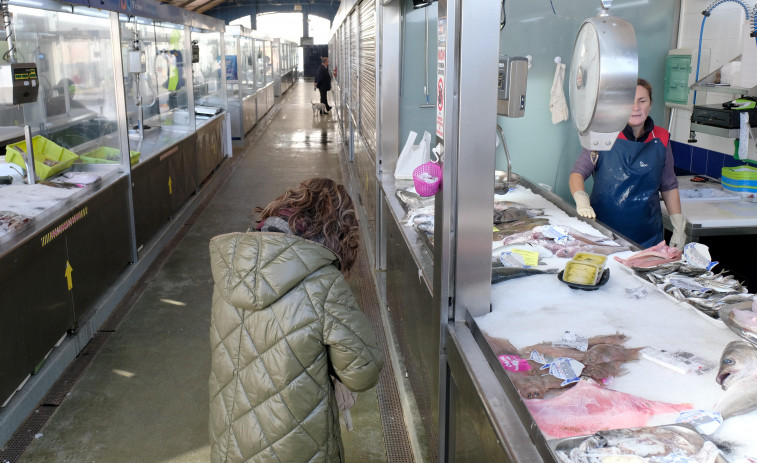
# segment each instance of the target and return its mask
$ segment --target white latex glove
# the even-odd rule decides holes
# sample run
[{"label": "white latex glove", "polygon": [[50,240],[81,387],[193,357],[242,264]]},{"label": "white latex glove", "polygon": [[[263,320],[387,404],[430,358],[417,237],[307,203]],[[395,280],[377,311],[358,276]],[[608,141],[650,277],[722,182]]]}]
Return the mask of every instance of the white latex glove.
[{"label": "white latex glove", "polygon": [[583,190],[577,190],[573,195],[574,200],[576,204],[577,213],[581,216],[594,219],[596,215],[593,209],[590,204],[590,200],[588,194]]},{"label": "white latex glove", "polygon": [[685,235],[686,219],[683,214],[671,214],[670,218],[673,228],[672,236],[670,240],[670,246],[683,250],[684,246],[686,243],[686,233]]}]

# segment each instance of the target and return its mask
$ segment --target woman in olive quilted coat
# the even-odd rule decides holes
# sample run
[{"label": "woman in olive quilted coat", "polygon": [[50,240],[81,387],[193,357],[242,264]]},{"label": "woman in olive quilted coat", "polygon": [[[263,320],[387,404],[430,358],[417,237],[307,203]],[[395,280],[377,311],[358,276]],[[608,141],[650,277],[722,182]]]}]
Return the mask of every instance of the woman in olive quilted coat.
[{"label": "woman in olive quilted coat", "polygon": [[308,180],[258,211],[260,215],[259,232],[226,234],[215,237],[210,242],[211,263],[214,285],[211,320],[210,428],[211,462],[344,462],[337,403],[330,375],[336,377],[353,392],[365,391],[375,385],[384,360],[368,321],[359,308],[345,280],[354,264],[359,244],[357,222],[353,204],[344,187],[326,178]]}]

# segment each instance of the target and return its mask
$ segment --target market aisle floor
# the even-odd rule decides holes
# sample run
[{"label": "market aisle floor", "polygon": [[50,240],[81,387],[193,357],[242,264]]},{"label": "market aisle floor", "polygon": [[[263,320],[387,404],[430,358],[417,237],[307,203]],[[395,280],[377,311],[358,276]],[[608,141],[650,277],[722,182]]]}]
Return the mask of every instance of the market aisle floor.
[{"label": "market aisle floor", "polygon": [[[312,86],[302,81],[282,97],[278,112],[256,141],[225,162],[233,163],[234,169],[204,210],[185,225],[186,234],[148,284],[142,294],[55,413],[19,460],[23,462],[145,462],[176,463],[207,462],[209,458],[208,415],[208,378],[210,363],[209,329],[212,288],[208,251],[208,240],[218,234],[245,230],[254,224],[253,207],[264,205],[282,193],[286,187],[316,175],[342,180],[339,156],[342,143],[333,115],[314,118],[311,110]],[[387,462],[376,389],[359,395],[353,414],[355,431],[343,433],[348,461]],[[352,286],[358,301],[360,288],[353,281]]]}]

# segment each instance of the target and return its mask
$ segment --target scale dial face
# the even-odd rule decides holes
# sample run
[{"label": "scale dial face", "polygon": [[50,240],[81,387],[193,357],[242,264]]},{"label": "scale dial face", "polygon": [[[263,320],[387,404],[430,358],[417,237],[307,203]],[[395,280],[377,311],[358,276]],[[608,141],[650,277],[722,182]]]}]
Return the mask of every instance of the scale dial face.
[{"label": "scale dial face", "polygon": [[570,93],[570,105],[573,121],[579,133],[585,133],[589,128],[594,117],[599,93],[600,59],[599,39],[596,28],[590,21],[585,21],[580,28],[575,43],[572,59],[569,85]]}]

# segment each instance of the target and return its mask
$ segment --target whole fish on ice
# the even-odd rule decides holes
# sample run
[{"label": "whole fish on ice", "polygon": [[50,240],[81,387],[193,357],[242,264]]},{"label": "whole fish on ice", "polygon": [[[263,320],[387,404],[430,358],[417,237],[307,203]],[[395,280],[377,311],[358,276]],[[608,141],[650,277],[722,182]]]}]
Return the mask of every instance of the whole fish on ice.
[{"label": "whole fish on ice", "polygon": [[642,268],[656,266],[666,263],[680,260],[683,252],[674,247],[667,246],[664,240],[656,245],[636,253],[630,256],[626,259],[615,257],[618,262],[631,268]]},{"label": "whole fish on ice", "polygon": [[574,386],[557,397],[549,399],[526,399],[524,402],[541,430],[552,437],[562,438],[595,433],[600,430],[639,427],[644,426],[652,415],[674,413],[692,408],[690,404],[673,404],[655,401],[601,387],[596,382],[589,380],[581,380]]},{"label": "whole fish on ice", "polygon": [[724,419],[750,412],[757,409],[757,348],[745,341],[733,341],[727,345],[721,356],[720,367],[715,380],[726,392],[719,400],[714,409],[722,414]]}]

